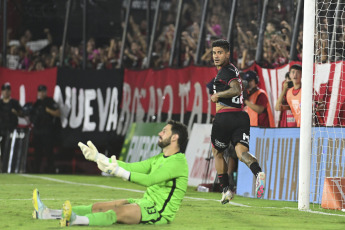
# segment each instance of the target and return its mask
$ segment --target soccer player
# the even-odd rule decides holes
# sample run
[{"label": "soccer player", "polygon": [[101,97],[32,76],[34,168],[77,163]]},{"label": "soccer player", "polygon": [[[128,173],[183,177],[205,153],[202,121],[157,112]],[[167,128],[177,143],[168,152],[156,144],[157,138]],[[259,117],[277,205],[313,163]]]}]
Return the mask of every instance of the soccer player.
[{"label": "soccer player", "polygon": [[229,48],[230,46],[228,41],[220,39],[212,42],[212,51],[214,63],[218,71],[213,84],[213,93],[211,97],[212,102],[216,103],[216,114],[213,123],[211,136],[212,146],[212,152],[214,156],[216,169],[222,190],[222,196],[221,203],[226,204],[234,197],[229,187],[229,181],[227,171],[227,165],[224,158],[224,150],[228,147],[230,140],[235,147],[236,154],[239,159],[248,166],[256,177],[256,198],[262,198],[264,194],[265,184],[265,174],[261,169],[255,156],[249,153],[250,122],[248,114],[243,109],[243,96],[242,83],[239,77],[239,72],[236,67],[229,63],[230,52]]},{"label": "soccer player", "polygon": [[141,223],[150,224],[165,224],[173,221],[187,189],[188,177],[188,166],[185,155],[181,151],[186,147],[188,136],[187,127],[181,123],[176,121],[169,121],[159,134],[159,140],[158,144],[162,149],[162,153],[159,154],[142,162],[128,163],[117,161],[115,156],[108,158],[104,155],[98,152],[90,140],[86,145],[82,143],[78,144],[82,151],[86,159],[96,162],[98,166],[102,171],[132,182],[148,187],[142,199],[132,199],[116,200],[108,202],[101,202],[84,206],[71,206],[70,201],[65,201],[62,210],[57,210],[49,209],[41,202],[37,189],[34,190],[33,195],[34,213],[33,217],[39,219],[60,219],[60,226],[80,225],[99,226],[107,226],[115,223],[132,224],[137,224]]}]

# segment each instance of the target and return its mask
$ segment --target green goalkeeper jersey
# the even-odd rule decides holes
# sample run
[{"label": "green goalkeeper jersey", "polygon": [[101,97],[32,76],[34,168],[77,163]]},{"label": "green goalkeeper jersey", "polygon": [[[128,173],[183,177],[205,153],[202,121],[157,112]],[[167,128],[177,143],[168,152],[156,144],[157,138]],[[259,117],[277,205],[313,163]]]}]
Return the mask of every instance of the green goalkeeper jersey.
[{"label": "green goalkeeper jersey", "polygon": [[140,162],[131,163],[127,163],[120,161],[118,161],[119,166],[129,171],[130,171],[130,181],[148,187],[144,195],[144,198],[152,201],[156,204],[156,209],[159,210],[160,215],[165,218],[170,222],[175,218],[175,215],[179,208],[187,189],[188,179],[188,166],[186,158],[183,153],[177,153],[166,158],[163,153]]}]

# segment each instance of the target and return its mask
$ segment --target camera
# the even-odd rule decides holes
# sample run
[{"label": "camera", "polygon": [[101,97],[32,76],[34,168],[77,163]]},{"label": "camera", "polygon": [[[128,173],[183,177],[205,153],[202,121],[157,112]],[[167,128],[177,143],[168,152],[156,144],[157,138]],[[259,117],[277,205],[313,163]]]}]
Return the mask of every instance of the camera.
[{"label": "camera", "polygon": [[288,84],[288,88],[292,88],[294,86],[292,81],[289,81]]},{"label": "camera", "polygon": [[245,90],[249,88],[249,85],[247,80],[243,80],[242,78],[242,83],[244,91]]}]

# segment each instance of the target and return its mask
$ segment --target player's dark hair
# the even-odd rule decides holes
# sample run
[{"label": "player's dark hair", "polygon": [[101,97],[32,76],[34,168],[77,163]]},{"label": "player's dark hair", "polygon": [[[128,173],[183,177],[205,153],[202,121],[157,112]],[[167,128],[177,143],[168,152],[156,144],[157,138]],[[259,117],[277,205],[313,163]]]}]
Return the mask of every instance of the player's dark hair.
[{"label": "player's dark hair", "polygon": [[226,51],[230,51],[230,45],[228,41],[223,39],[219,39],[212,42],[212,48],[216,47],[220,47],[224,49]]},{"label": "player's dark hair", "polygon": [[179,136],[178,141],[179,146],[180,148],[180,152],[182,152],[184,153],[186,146],[188,142],[188,133],[187,126],[180,122],[172,120],[169,120],[167,124],[171,125],[171,128],[172,134],[176,134]]}]

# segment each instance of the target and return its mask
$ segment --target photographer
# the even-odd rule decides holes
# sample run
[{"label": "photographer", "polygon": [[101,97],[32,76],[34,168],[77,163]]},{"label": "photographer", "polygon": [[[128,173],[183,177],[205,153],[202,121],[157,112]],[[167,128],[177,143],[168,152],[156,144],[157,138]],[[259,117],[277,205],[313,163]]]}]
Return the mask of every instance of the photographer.
[{"label": "photographer", "polygon": [[259,79],[257,73],[254,71],[247,71],[243,76],[243,80],[249,84],[244,91],[248,90],[248,96],[246,96],[247,91],[244,94],[244,102],[246,106],[245,108],[250,118],[250,126],[269,127],[275,127],[272,111],[269,103],[267,93],[262,89],[258,88]]},{"label": "photographer", "polygon": [[275,106],[275,110],[277,111],[281,111],[280,119],[278,128],[279,127],[297,127],[297,124],[293,115],[287,102],[286,96],[287,90],[293,87],[293,82],[291,81],[290,74],[288,71],[285,76],[285,81],[283,82],[283,86],[282,91],[278,98]]}]

